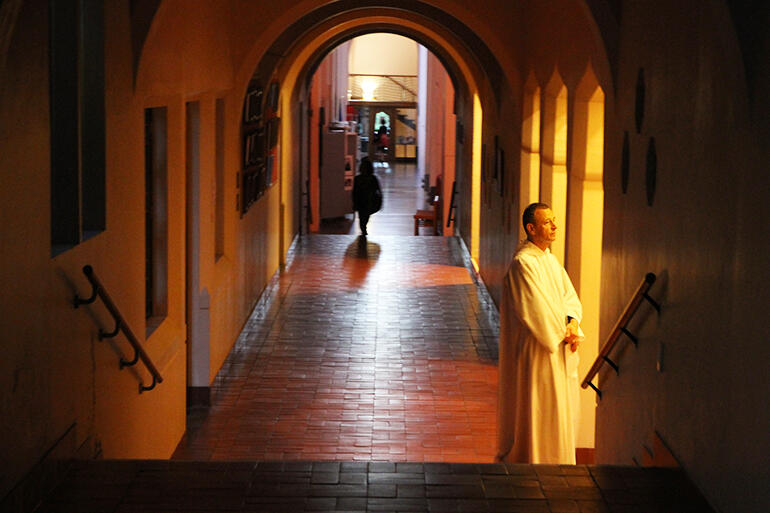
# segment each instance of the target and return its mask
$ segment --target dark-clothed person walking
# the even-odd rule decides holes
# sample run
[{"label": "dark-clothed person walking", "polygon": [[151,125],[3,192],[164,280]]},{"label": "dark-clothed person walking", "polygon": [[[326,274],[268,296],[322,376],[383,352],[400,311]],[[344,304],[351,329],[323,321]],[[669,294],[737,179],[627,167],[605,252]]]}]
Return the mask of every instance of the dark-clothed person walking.
[{"label": "dark-clothed person walking", "polygon": [[382,194],[379,182],[377,178],[374,174],[373,164],[368,157],[363,157],[359,169],[359,174],[355,177],[352,192],[354,210],[358,212],[359,220],[359,225],[363,236],[367,236],[367,225],[370,215],[376,212],[381,208],[382,202]]}]

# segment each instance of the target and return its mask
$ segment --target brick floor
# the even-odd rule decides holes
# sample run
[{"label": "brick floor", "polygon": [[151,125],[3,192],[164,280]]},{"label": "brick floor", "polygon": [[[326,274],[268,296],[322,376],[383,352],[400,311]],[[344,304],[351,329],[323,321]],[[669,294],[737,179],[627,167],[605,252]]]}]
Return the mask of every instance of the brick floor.
[{"label": "brick floor", "polygon": [[619,513],[712,511],[680,470],[632,467],[494,464],[497,317],[487,294],[473,283],[455,238],[373,236],[363,245],[352,235],[306,237],[293,248],[287,270],[271,282],[213,385],[213,406],[189,416],[190,428],[170,461],[74,461],[65,479],[36,511],[44,513],[224,512],[398,512]]},{"label": "brick floor", "polygon": [[371,235],[367,241],[351,235],[315,235],[303,238],[291,251],[287,268],[267,289],[213,385],[211,409],[190,414],[187,433],[173,456],[178,460],[286,460],[492,462],[495,454],[497,371],[496,367],[498,326],[496,310],[485,290],[474,283],[456,238]]},{"label": "brick floor", "polygon": [[76,463],[66,480],[37,511],[42,512],[110,512],[119,513],[180,511],[221,512],[297,512],[312,511],[457,513],[462,512],[623,513],[638,512],[711,512],[680,471],[669,469],[579,466],[367,462],[191,462],[169,461],[92,461]]}]

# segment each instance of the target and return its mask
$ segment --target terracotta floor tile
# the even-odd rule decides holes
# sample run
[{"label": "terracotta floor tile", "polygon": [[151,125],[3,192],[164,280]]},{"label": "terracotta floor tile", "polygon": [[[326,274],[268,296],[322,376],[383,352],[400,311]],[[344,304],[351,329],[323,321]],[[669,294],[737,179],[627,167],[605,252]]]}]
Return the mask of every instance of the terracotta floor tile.
[{"label": "terracotta floor tile", "polygon": [[371,235],[366,242],[350,235],[316,235],[303,237],[291,251],[287,268],[274,280],[263,295],[212,386],[212,405],[207,411],[194,411],[188,418],[188,431],[174,454],[174,459],[283,459],[492,462],[495,454],[497,373],[496,364],[496,310],[485,290],[474,283],[456,238]]}]

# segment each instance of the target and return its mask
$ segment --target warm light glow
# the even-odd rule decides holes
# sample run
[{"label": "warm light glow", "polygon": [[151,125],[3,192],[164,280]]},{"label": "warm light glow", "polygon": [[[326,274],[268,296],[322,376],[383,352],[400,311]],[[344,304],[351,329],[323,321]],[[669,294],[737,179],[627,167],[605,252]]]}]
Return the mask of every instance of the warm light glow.
[{"label": "warm light glow", "polygon": [[[540,91],[533,73],[531,74],[525,85],[525,89],[523,109],[521,163],[519,198],[520,212],[529,204],[540,200],[540,130],[541,122]],[[519,239],[525,238],[526,234],[521,223],[517,223],[519,227]]]},{"label": "warm light glow", "polygon": [[480,206],[481,166],[482,132],[482,118],[483,112],[478,94],[474,92],[473,107],[473,125],[472,148],[472,195],[471,199],[472,203],[471,208],[471,258],[478,261],[479,257]]},{"label": "warm light glow", "polygon": [[363,98],[364,101],[374,101],[375,99],[374,92],[377,87],[377,83],[372,79],[366,78],[368,79],[363,80],[362,84]]},{"label": "warm light glow", "polygon": [[567,89],[557,72],[548,85],[545,96],[543,118],[543,131],[540,185],[540,200],[549,204],[556,217],[558,227],[556,240],[551,244],[551,252],[563,265],[565,254],[565,242],[567,203],[567,169],[566,165],[567,145]]},{"label": "warm light glow", "polygon": [[[605,97],[590,67],[576,91],[573,112],[573,128],[571,142],[571,163],[569,183],[569,205],[567,233],[567,269],[581,299],[583,310],[582,327],[587,339],[581,344],[579,373],[582,380],[599,352],[599,333],[603,216],[604,105]],[[578,432],[578,447],[592,447],[595,431],[595,396],[584,389],[581,393],[581,421]]]},{"label": "warm light glow", "polygon": [[479,268],[478,264],[475,258],[471,258],[471,263],[476,274],[478,274]]}]

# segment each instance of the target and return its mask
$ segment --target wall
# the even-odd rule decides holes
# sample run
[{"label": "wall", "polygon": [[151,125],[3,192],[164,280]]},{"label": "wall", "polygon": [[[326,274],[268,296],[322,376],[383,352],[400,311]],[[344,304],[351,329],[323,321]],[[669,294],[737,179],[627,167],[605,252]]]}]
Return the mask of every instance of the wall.
[{"label": "wall", "polygon": [[[215,98],[226,99],[226,186],[225,255],[216,261],[210,248],[201,258],[201,284],[211,295],[210,378],[215,374],[258,296],[278,266],[294,221],[285,220],[281,231],[280,203],[292,210],[292,188],[274,187],[241,218],[236,203],[241,147],[238,129],[245,85],[266,49],[291,22],[322,0],[259,5],[249,1],[163,2],[149,33],[135,78],[128,0],[106,2],[107,102],[107,231],[54,258],[50,258],[48,56],[47,1],[23,1],[14,30],[0,34],[3,68],[0,99],[0,223],[0,278],[5,292],[0,300],[3,357],[0,361],[0,409],[3,446],[2,496],[75,424],[73,450],[82,445],[92,454],[99,445],[107,457],[168,457],[184,431],[186,374],[185,333],[185,102],[201,101],[202,133],[211,135]],[[575,91],[590,62],[607,98],[601,331],[606,333],[643,273],[657,271],[661,280],[654,292],[665,304],[662,316],[646,314],[639,351],[628,349],[619,361],[626,370],[620,377],[604,377],[606,394],[597,414],[597,461],[628,463],[656,428],[712,502],[723,511],[768,510],[767,483],[767,372],[748,370],[747,361],[767,361],[768,328],[756,320],[768,298],[770,277],[763,257],[770,248],[762,230],[770,216],[764,192],[768,106],[761,92],[748,97],[739,47],[722,0],[671,2],[624,1],[614,76],[586,6],[580,1],[476,2],[472,12],[458,1],[437,1],[433,3],[463,20],[486,42],[501,65],[504,81],[497,96],[481,83],[487,170],[497,134],[511,178],[519,172],[522,79],[532,73],[543,87],[558,69],[573,105]],[[92,263],[136,333],[144,332],[144,267],[144,174],[143,109],[161,104],[169,108],[169,315],[145,344],[165,379],[153,392],[137,395],[138,378],[129,371],[118,371],[112,344],[96,340],[96,324],[109,325],[102,307],[71,309],[72,292],[87,290],[80,268]],[[495,298],[516,240],[520,207],[515,190],[498,191],[492,179],[484,180],[480,251],[481,274]],[[462,91],[456,113],[463,129],[456,154],[460,194],[458,231],[470,247],[472,96]],[[659,170],[654,204],[648,207],[644,176],[647,143],[655,136]],[[648,94],[641,132],[636,134],[633,116],[638,68],[644,67]],[[767,35],[762,32],[751,86],[751,91],[767,91]],[[619,173],[623,132],[629,130],[630,174],[628,193],[621,192]],[[201,183],[212,183],[214,160],[210,143],[201,143]],[[202,205],[202,247],[213,248],[210,201]],[[664,347],[663,373],[654,370],[659,346]],[[164,422],[149,423],[161,411]]]},{"label": "wall", "polygon": [[354,38],[351,42],[349,72],[353,74],[388,75],[418,75],[417,43],[410,38],[388,33],[373,33]]},{"label": "wall", "polygon": [[443,235],[453,235],[454,227],[445,228],[449,207],[452,186],[455,176],[455,138],[456,120],[453,112],[454,96],[454,87],[444,67],[434,54],[428,52],[426,69],[427,95],[425,110],[425,147],[421,150],[425,155],[425,170],[430,176],[431,185],[435,185],[438,177],[442,178],[443,218]]},{"label": "wall", "polygon": [[[24,1],[15,28],[11,28],[0,87],[0,150],[2,161],[0,281],[8,292],[0,300],[3,357],[0,361],[0,382],[2,386],[0,438],[14,442],[2,444],[1,498],[50,450],[63,457],[168,458],[184,432],[188,364],[186,350],[186,191],[188,178],[186,166],[185,103],[195,101],[200,103],[200,285],[196,293],[210,293],[208,381],[213,379],[265,285],[280,264],[280,188],[275,186],[241,218],[237,203],[241,148],[239,131],[245,85],[234,88],[236,72],[230,45],[231,12],[220,3],[164,2],[145,42],[138,73],[134,78],[128,1],[107,2],[105,8],[107,195],[106,231],[51,259],[48,193],[50,186],[47,1]],[[168,315],[156,330],[145,339],[144,284],[144,108],[161,106],[168,108]],[[71,303],[75,291],[85,296],[90,290],[80,268],[91,264],[164,378],[154,390],[138,395],[139,381],[149,384],[148,373],[140,366],[120,372],[117,363],[119,355],[133,356],[122,334],[112,341],[97,340],[98,327],[113,327],[108,315],[100,302],[74,310]],[[218,97],[225,100],[225,254],[216,260],[214,247],[215,125],[214,106]],[[287,219],[289,233],[295,221]]]},{"label": "wall", "polygon": [[[647,2],[624,2],[615,117],[609,118],[605,208],[604,273],[614,278],[603,286],[602,325],[605,332],[644,272],[653,271],[660,277],[652,295],[663,302],[662,315],[644,309],[635,329],[641,334],[639,349],[628,348],[620,359],[621,375],[604,377],[606,393],[597,410],[597,458],[602,462],[625,463],[641,454],[641,443],[648,444],[655,429],[719,511],[764,511],[770,507],[768,451],[770,416],[766,394],[770,384],[766,371],[754,371],[748,362],[765,362],[770,354],[767,347],[768,327],[759,320],[768,297],[767,237],[760,234],[768,218],[766,186],[768,106],[761,93],[751,98],[746,85],[767,87],[768,39],[764,32],[756,35],[761,42],[755,55],[742,56],[724,1],[657,3],[653,12]],[[646,156],[651,138],[655,138],[658,170],[653,204],[647,204]],[[627,194],[623,193],[620,172],[622,137],[628,131],[630,164]],[[637,134],[635,111],[639,70],[644,69],[645,97],[641,129]],[[743,57],[762,62],[755,71],[763,77],[748,85],[744,78]],[[766,27],[768,8],[754,10],[751,16],[764,17]],[[663,371],[655,370],[660,359]]]},{"label": "wall", "polygon": [[[9,47],[0,96],[0,152],[3,156],[0,200],[3,225],[0,258],[0,280],[7,291],[0,300],[3,357],[0,372],[3,393],[0,408],[4,420],[0,432],[2,447],[3,472],[0,487],[1,497],[74,425],[75,435],[67,457],[83,446],[83,454],[92,455],[101,448],[105,456],[168,457],[184,429],[185,360],[184,355],[184,251],[184,188],[169,188],[169,313],[166,321],[147,342],[144,338],[144,290],[132,284],[144,282],[144,103],[134,96],[128,19],[119,13],[128,6],[111,4],[107,9],[106,51],[109,56],[106,69],[107,231],[51,259],[49,201],[50,174],[48,78],[48,2],[29,2],[23,4]],[[121,336],[113,342],[97,340],[97,326],[113,327],[101,304],[73,309],[71,301],[76,291],[86,295],[90,290],[80,268],[92,265],[165,379],[154,391],[138,395],[139,380],[149,384],[147,372],[142,369],[118,371],[118,353],[131,356],[130,348]],[[169,105],[169,142],[169,181],[184,184],[183,149],[183,104]],[[152,422],[157,411],[165,411],[163,422]]]},{"label": "wall", "polygon": [[[320,151],[319,142],[322,132],[330,121],[339,120],[335,109],[337,93],[347,85],[347,68],[339,71],[338,63],[347,60],[341,57],[347,56],[349,50],[347,44],[333,49],[322,61],[313,75],[309,98],[312,114],[310,125],[310,181],[312,220],[309,231],[318,232],[320,225],[320,181],[319,177],[320,167]],[[321,109],[324,109],[324,119],[321,121]],[[323,128],[318,124],[323,120]]]}]

